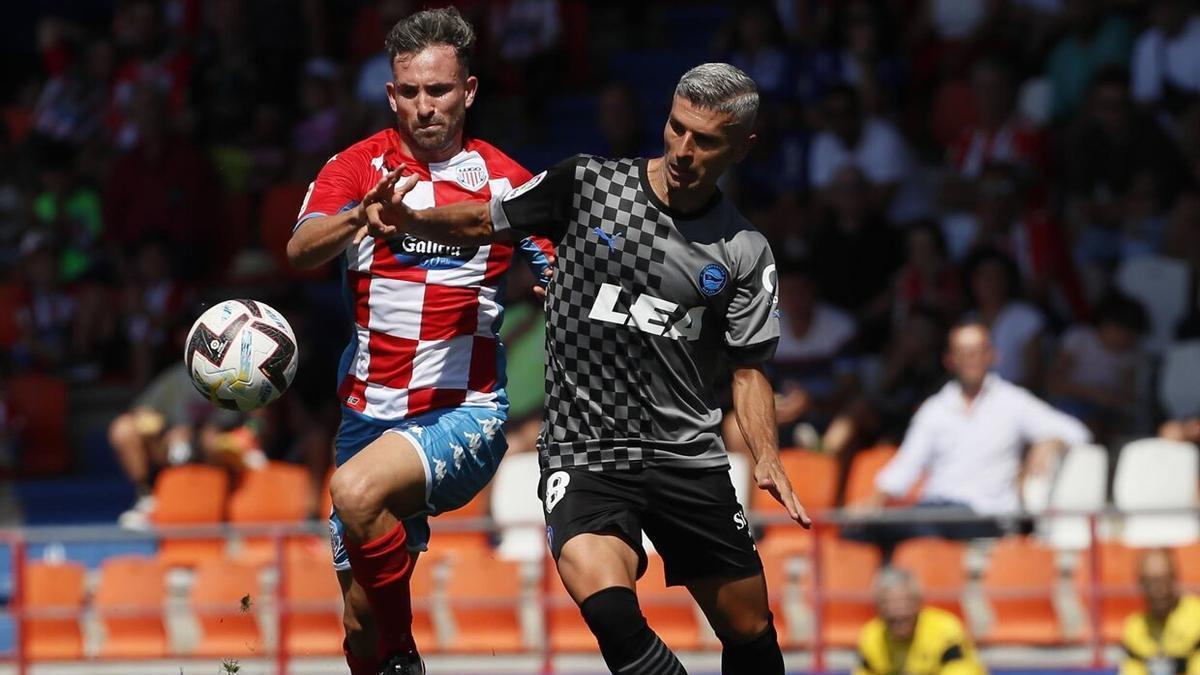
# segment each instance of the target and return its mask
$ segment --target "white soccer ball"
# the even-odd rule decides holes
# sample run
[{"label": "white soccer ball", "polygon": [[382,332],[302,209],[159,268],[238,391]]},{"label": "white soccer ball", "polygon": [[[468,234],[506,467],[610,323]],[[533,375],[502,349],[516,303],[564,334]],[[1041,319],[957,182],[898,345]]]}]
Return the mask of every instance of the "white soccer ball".
[{"label": "white soccer ball", "polygon": [[226,409],[248,411],[267,405],[278,398],[294,379],[298,360],[296,339],[293,330],[281,314],[264,303],[253,300],[237,299],[222,302],[211,307],[198,318],[190,330],[185,346],[184,357],[186,366],[196,389],[214,404]]}]

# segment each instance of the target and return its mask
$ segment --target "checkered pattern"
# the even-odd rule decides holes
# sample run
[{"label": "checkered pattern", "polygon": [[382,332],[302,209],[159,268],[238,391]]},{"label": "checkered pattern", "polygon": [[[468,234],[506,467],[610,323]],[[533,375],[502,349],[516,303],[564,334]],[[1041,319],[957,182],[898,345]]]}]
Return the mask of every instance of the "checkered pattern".
[{"label": "checkered pattern", "polygon": [[[576,168],[576,189],[573,199],[575,218],[558,247],[556,271],[549,288],[556,310],[549,314],[546,429],[542,441],[543,461],[549,469],[582,465],[597,470],[639,469],[652,452],[650,411],[639,403],[647,398],[639,394],[640,381],[630,375],[657,371],[660,367],[646,352],[643,341],[630,334],[634,328],[587,319],[601,282],[618,280],[635,294],[662,287],[661,268],[670,227],[641,190],[638,170],[633,160],[604,161],[583,157]],[[595,232],[597,227],[608,233],[622,234],[611,246]]]},{"label": "checkered pattern", "polygon": [[[502,311],[499,290],[515,247],[502,243],[476,248],[440,247],[408,236],[380,242],[369,237],[345,250],[346,284],[355,323],[355,337],[345,356],[339,396],[343,405],[373,419],[398,420],[439,409],[466,405],[498,408],[503,405],[503,373],[498,370],[502,359],[498,333]],[[416,210],[468,200],[485,202],[494,194],[504,194],[530,177],[527,171],[488,144],[474,140],[449,161],[426,165],[404,155],[396,130],[383,131],[329,160],[310,189],[300,213],[300,224],[308,218],[336,213],[355,206],[383,175],[402,162],[420,179],[404,202]],[[538,251],[538,247],[520,246],[522,252]]]}]

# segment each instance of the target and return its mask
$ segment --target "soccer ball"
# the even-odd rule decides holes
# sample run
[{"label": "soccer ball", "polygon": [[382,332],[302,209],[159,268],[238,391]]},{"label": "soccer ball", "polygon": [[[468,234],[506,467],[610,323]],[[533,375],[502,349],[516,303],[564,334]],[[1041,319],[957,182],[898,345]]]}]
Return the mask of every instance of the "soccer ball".
[{"label": "soccer ball", "polygon": [[298,361],[295,333],[281,314],[264,303],[246,299],[225,301],[210,307],[194,323],[185,342],[184,360],[193,384],[199,392],[216,405],[231,410],[249,411],[266,405],[277,399],[294,379]]}]

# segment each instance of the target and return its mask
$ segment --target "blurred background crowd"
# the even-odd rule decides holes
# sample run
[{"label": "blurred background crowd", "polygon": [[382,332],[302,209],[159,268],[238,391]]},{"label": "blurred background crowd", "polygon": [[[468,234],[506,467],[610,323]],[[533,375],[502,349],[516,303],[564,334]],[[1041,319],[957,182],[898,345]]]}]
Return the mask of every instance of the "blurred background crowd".
[{"label": "blurred background crowd", "polygon": [[[1200,260],[1200,6],[1189,0],[788,0],[728,3],[513,0],[427,3],[398,0],[114,0],[40,2],[9,10],[0,87],[0,466],[19,475],[88,476],[95,498],[74,519],[112,518],[151,486],[155,466],[204,459],[243,468],[274,458],[308,465],[316,494],[328,470],[330,439],[337,423],[336,362],[349,337],[335,268],[302,275],[289,270],[283,250],[308,183],[331,154],[394,121],[383,88],[391,74],[382,39],[395,20],[428,4],[456,4],[481,35],[473,69],[482,82],[467,130],[503,149],[535,172],[568,155],[654,156],[673,85],[683,70],[702,61],[725,60],[745,69],[760,86],[759,143],[722,187],[772,242],[779,267],[784,333],[773,369],[782,444],[850,457],[856,450],[901,438],[916,407],[946,381],[944,342],[953,322],[973,317],[990,326],[999,374],[1086,423],[1096,440],[1113,448],[1142,435],[1200,438],[1200,403],[1194,390],[1200,367],[1188,344],[1200,337],[1196,276]],[[283,400],[252,418],[218,416],[193,394],[179,364],[183,336],[204,303],[239,296],[267,301],[287,314],[300,338],[299,378]],[[509,283],[508,339],[514,451],[530,448],[540,413],[542,321],[527,278]]]}]

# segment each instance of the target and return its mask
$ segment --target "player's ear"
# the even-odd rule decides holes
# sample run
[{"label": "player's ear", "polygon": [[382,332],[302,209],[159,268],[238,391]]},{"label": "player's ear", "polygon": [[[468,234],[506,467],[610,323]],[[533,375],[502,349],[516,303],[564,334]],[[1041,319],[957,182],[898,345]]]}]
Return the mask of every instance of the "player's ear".
[{"label": "player's ear", "polygon": [[750,132],[752,133],[747,134],[743,140],[739,145],[735,153],[735,162],[741,162],[752,150],[755,146],[758,139],[756,133]]},{"label": "player's ear", "polygon": [[465,103],[466,107],[470,107],[473,103],[478,87],[478,78],[472,75],[467,77],[465,84]]},{"label": "player's ear", "polygon": [[396,88],[393,82],[390,81],[385,84],[389,105],[394,113],[398,113],[397,104],[395,99],[396,95]]}]

